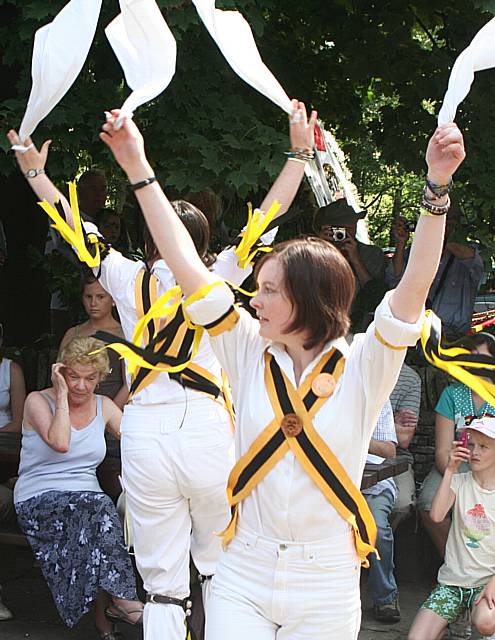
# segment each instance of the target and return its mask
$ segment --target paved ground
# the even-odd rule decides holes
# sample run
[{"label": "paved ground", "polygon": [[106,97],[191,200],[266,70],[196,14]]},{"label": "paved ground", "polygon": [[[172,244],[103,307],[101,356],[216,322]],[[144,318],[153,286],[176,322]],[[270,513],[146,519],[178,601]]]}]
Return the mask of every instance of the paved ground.
[{"label": "paved ground", "polygon": [[[0,546],[0,582],[3,586],[3,600],[16,614],[15,620],[0,623],[0,640],[90,640],[96,637],[91,616],[87,615],[74,630],[67,629],[60,621],[55,610],[50,594],[43,580],[39,569],[33,566],[33,559],[29,549]],[[394,625],[385,625],[375,622],[371,614],[371,604],[366,592],[365,580],[363,578],[363,622],[359,640],[405,640],[412,620],[420,604],[428,592],[435,572],[435,562],[425,545],[424,540],[415,534],[412,520],[403,525],[399,532],[397,548],[397,567],[402,615],[402,621]],[[127,627],[122,627],[126,640],[137,640],[142,637],[140,631]],[[328,640],[339,640],[330,634]]]}]

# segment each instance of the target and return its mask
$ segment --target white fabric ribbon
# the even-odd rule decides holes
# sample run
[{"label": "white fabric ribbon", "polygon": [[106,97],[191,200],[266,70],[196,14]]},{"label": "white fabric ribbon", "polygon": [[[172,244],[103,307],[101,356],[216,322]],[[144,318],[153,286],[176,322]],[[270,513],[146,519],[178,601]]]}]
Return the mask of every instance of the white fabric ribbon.
[{"label": "white fabric ribbon", "polygon": [[[86,60],[94,36],[101,7],[101,0],[71,0],[59,13],[52,22],[39,29],[35,34],[32,63],[32,86],[25,114],[20,127],[19,136],[22,143],[32,134],[41,120],[46,117],[68,91],[78,76]],[[16,146],[17,150],[26,151],[27,147],[22,144]]]},{"label": "white fabric ribbon", "polygon": [[271,100],[290,115],[292,111],[292,106],[289,98],[282,87],[262,60],[255,42],[250,26],[242,15],[236,11],[223,11],[215,8],[215,0],[192,0],[201,19],[231,67],[244,81]]},{"label": "white fabric ribbon", "polygon": [[105,31],[108,39],[123,69],[127,84],[133,91],[123,104],[116,126],[120,127],[124,118],[132,116],[135,109],[156,97],[166,89],[175,74],[177,49],[176,42],[157,5],[155,0],[120,0],[121,13],[107,27]]},{"label": "white fabric ribbon", "polygon": [[438,124],[442,125],[454,121],[458,106],[468,94],[474,79],[474,72],[491,68],[495,66],[495,17],[479,31],[470,44],[457,58],[451,72],[448,87],[438,118]]}]

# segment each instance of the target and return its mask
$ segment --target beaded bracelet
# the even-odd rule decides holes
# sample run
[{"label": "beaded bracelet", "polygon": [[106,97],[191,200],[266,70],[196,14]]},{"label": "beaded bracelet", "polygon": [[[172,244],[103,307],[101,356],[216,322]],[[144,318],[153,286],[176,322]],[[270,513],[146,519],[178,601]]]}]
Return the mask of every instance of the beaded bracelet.
[{"label": "beaded bracelet", "polygon": [[423,195],[423,197],[420,205],[422,209],[429,213],[425,214],[426,215],[441,216],[445,215],[449,211],[451,202],[448,196],[445,205],[436,205],[429,200]]},{"label": "beaded bracelet", "polygon": [[305,162],[314,159],[314,150],[309,148],[303,149],[297,148],[293,148],[285,152],[289,159],[295,159],[300,160]]}]

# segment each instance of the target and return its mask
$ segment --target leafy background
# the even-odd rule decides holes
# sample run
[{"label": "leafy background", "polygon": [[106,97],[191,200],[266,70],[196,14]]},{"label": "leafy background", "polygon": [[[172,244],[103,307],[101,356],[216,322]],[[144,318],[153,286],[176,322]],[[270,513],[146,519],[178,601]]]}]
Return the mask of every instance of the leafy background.
[{"label": "leafy background", "polygon": [[[217,0],[217,7],[240,9],[252,26],[263,58],[290,96],[295,96],[317,109],[323,122],[332,130],[343,149],[363,204],[369,207],[368,225],[372,239],[383,247],[391,245],[389,231],[392,217],[400,213],[414,219],[424,170],[424,153],[447,83],[450,69],[457,55],[495,12],[495,1],[457,0],[384,0],[284,0]],[[190,0],[157,0],[178,42],[177,72],[167,92],[139,110],[136,118],[147,140],[148,153],[163,184],[172,197],[210,187],[220,196],[225,220],[235,228],[242,224],[247,199],[257,203],[283,164],[283,151],[287,146],[286,117],[280,110],[241,81],[231,70],[202,25]],[[96,37],[81,76],[56,109],[41,123],[35,135],[36,142],[53,138],[48,170],[60,184],[94,164],[103,168],[110,179],[112,204],[121,209],[128,197],[124,179],[97,137],[104,110],[121,104],[129,92],[103,29],[118,12],[118,0],[104,0]],[[457,176],[456,196],[462,202],[464,235],[481,240],[486,258],[493,254],[493,221],[495,145],[494,112],[495,70],[478,73],[470,94],[458,111],[457,121],[464,133],[469,156]],[[29,94],[32,40],[35,30],[52,19],[65,3],[61,0],[0,0],[0,67],[2,72],[0,118],[0,182],[4,187],[12,203],[23,187],[12,178],[16,168],[3,135],[10,126],[19,126]],[[287,232],[308,231],[314,204],[307,190],[303,190],[297,204],[306,219],[297,221]],[[0,213],[11,235],[23,241],[13,203]],[[133,206],[123,209],[131,227],[137,228],[137,215]],[[30,241],[40,244],[43,232]]]}]

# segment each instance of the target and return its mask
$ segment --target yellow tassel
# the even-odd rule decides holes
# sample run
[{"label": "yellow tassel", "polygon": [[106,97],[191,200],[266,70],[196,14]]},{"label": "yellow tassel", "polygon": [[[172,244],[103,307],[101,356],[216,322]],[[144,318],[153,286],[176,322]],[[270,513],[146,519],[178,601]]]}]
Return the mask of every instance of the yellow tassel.
[{"label": "yellow tassel", "polygon": [[252,260],[257,252],[268,252],[272,250],[270,247],[264,247],[256,248],[253,252],[252,249],[282,206],[281,203],[275,200],[263,217],[263,211],[257,209],[253,212],[251,203],[248,203],[248,221],[245,229],[242,235],[241,241],[234,251],[239,260],[238,261],[239,266],[244,269]]},{"label": "yellow tassel", "polygon": [[51,219],[53,223],[51,226],[59,232],[63,239],[74,247],[80,261],[85,263],[89,267],[93,269],[99,267],[100,263],[100,259],[99,242],[98,237],[94,234],[89,235],[90,242],[95,245],[96,252],[94,258],[86,247],[84,234],[81,221],[75,182],[69,182],[69,192],[70,206],[72,213],[74,229],[70,227],[55,208],[45,200],[38,203]]},{"label": "yellow tassel", "polygon": [[227,527],[222,532],[216,535],[222,538],[222,546],[224,551],[233,539],[235,537],[238,519],[238,505],[236,505],[232,508],[234,509],[233,514],[229,523]]}]

